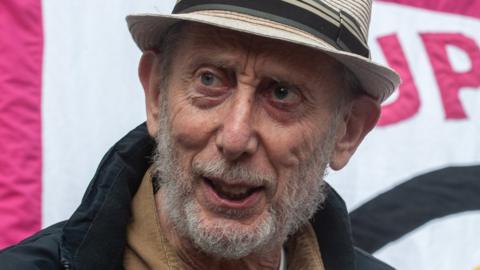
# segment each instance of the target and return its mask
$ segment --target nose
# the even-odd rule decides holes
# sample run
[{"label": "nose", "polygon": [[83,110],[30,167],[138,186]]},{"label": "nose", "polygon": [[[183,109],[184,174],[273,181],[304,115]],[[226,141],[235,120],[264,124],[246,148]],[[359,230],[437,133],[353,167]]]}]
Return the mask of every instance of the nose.
[{"label": "nose", "polygon": [[258,140],[256,132],[253,126],[254,122],[253,107],[253,103],[252,98],[248,96],[237,97],[233,100],[223,121],[223,125],[218,131],[216,139],[216,145],[219,151],[227,160],[232,161],[242,158],[244,156],[252,155],[257,151],[258,145]]}]

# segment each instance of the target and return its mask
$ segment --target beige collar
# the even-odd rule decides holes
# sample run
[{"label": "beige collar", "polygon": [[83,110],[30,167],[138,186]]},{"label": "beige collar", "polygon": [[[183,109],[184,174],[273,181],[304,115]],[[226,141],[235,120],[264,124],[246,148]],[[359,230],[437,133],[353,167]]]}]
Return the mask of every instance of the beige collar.
[{"label": "beige collar", "polygon": [[[152,186],[151,167],[146,173],[139,188],[132,201],[132,218],[127,228],[127,242],[124,253],[124,268],[127,270],[144,270],[148,269],[161,270],[173,270],[182,269],[180,260],[174,249],[168,242],[161,230]],[[288,270],[307,269],[324,270],[319,247],[312,227],[309,223],[296,233],[286,244]]]},{"label": "beige collar", "polygon": [[132,201],[132,218],[127,228],[127,243],[124,254],[124,268],[127,270],[141,270],[145,269],[166,270],[172,270],[181,269],[179,260],[174,249],[168,242],[161,230],[155,202],[150,168],[146,173],[137,192]]}]

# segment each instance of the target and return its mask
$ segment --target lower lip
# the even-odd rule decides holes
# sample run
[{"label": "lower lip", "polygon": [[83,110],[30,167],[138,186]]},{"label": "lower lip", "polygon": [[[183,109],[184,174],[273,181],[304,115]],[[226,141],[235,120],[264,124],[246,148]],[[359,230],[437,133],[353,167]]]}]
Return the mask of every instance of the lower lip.
[{"label": "lower lip", "polygon": [[241,200],[230,200],[220,197],[211,186],[204,182],[203,184],[206,189],[206,194],[207,200],[216,205],[221,207],[235,209],[245,209],[253,207],[259,203],[260,197],[260,191],[256,191],[246,198]]}]

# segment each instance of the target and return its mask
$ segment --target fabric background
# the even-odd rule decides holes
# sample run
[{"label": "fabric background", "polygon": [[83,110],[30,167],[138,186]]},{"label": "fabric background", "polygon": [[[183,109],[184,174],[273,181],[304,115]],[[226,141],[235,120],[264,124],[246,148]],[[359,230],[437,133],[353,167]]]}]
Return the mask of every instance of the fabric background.
[{"label": "fabric background", "polygon": [[[399,269],[459,269],[476,270],[480,265],[480,200],[480,105],[480,0],[447,0],[443,1],[417,0],[374,1],[370,41],[373,58],[398,70],[403,81],[399,91],[386,102],[378,127],[367,137],[345,170],[330,173],[327,179],[345,199],[352,214],[353,231],[357,244]],[[113,143],[145,119],[143,93],[137,78],[137,65],[140,55],[126,28],[125,15],[138,12],[170,12],[174,1],[139,0],[135,1],[119,1],[1,0],[0,5],[0,248],[17,242],[41,228],[68,218],[78,204],[102,156]]]}]

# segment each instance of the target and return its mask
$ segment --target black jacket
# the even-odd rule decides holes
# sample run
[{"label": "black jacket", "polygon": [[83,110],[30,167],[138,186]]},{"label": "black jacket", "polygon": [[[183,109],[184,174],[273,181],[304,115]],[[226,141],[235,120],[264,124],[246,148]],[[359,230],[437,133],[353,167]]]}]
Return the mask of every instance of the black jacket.
[{"label": "black jacket", "polygon": [[[124,247],[126,242],[126,228],[131,214],[130,203],[146,171],[151,163],[151,155],[154,148],[154,142],[148,134],[144,123],[124,137],[110,149],[101,162],[84,196],[80,205],[69,220],[58,223],[41,231],[18,244],[0,252],[0,269],[13,270],[31,270],[38,269],[53,270],[58,269],[93,270],[122,269]],[[329,196],[323,208],[319,210],[311,221],[322,249],[322,258],[327,270],[370,270],[393,269],[362,251],[353,247],[349,218],[343,201],[333,189],[329,188]]]}]

